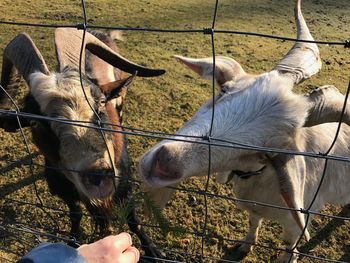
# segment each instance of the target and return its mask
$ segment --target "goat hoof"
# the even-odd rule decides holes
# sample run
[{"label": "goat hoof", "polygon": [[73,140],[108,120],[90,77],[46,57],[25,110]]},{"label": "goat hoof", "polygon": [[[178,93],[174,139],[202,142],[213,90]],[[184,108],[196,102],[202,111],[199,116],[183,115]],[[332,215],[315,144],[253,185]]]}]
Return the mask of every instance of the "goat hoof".
[{"label": "goat hoof", "polygon": [[227,259],[237,262],[243,260],[248,254],[251,250],[251,246],[246,244],[237,244],[232,248],[228,248],[225,253],[225,254],[222,259],[222,260],[218,261],[221,263],[227,262]]},{"label": "goat hoof", "polygon": [[277,258],[276,262],[281,263],[297,263],[298,256],[294,255],[295,254],[291,255],[290,253],[285,253],[287,252],[280,254]]},{"label": "goat hoof", "polygon": [[78,248],[79,246],[79,244],[75,241],[70,241],[66,244],[69,246],[73,248]]},{"label": "goat hoof", "polygon": [[144,248],[145,253],[145,257],[144,260],[140,260],[140,262],[161,262],[164,257],[165,259],[166,255],[163,251],[162,251],[158,249],[155,245],[153,245],[146,248]]},{"label": "goat hoof", "polygon": [[230,255],[230,260],[237,261],[243,260],[248,254],[250,251],[250,246],[247,246],[247,244],[237,244],[231,249],[229,253]]},{"label": "goat hoof", "polygon": [[234,259],[232,259],[238,261],[243,259],[247,256],[250,251],[250,245],[248,249],[245,247],[248,245],[244,244],[237,244],[233,249],[234,255]]},{"label": "goat hoof", "polygon": [[67,242],[67,246],[68,245],[74,248],[78,248],[79,247],[79,243],[81,243],[86,239],[86,235],[82,232],[81,231],[77,232],[71,232],[70,237],[71,237],[69,242]]}]

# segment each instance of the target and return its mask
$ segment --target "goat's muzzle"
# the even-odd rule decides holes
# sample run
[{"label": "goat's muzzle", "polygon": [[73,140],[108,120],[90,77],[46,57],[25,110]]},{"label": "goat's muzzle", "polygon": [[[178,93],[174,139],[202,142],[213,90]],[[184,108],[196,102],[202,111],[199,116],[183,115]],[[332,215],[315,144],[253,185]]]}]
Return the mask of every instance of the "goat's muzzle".
[{"label": "goat's muzzle", "polygon": [[79,173],[80,178],[83,185],[86,189],[89,198],[100,199],[105,199],[109,197],[114,194],[115,190],[115,180],[114,173],[113,169],[89,169]]},{"label": "goat's muzzle", "polygon": [[168,185],[172,182],[179,181],[183,176],[183,166],[176,153],[176,149],[173,149],[175,145],[169,144],[165,144],[160,147],[154,151],[148,153],[142,158],[141,163],[140,169],[141,175],[146,182],[152,186],[157,186]]}]

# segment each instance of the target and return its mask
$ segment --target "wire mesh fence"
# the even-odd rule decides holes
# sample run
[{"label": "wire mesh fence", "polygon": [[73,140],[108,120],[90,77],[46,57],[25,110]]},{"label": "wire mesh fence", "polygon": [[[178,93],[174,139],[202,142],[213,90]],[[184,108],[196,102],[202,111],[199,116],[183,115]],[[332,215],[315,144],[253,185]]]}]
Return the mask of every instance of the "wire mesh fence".
[{"label": "wire mesh fence", "polygon": [[[16,117],[25,156],[21,160],[16,156],[12,159],[10,154],[1,159],[7,166],[1,169],[2,173],[18,167],[30,175],[31,180],[24,182],[24,186],[31,186],[35,196],[34,200],[24,200],[7,197],[7,188],[11,193],[13,189],[3,187],[1,195],[5,214],[11,211],[10,207],[27,207],[28,212],[40,210],[41,215],[50,221],[50,225],[45,225],[45,221],[37,218],[37,222],[30,224],[16,220],[14,216],[3,215],[0,233],[4,241],[0,248],[2,252],[1,258],[5,261],[10,261],[6,255],[11,253],[16,257],[20,257],[31,247],[42,241],[62,241],[68,243],[78,243],[75,239],[69,236],[66,230],[61,231],[63,225],[69,225],[69,212],[62,206],[46,205],[44,199],[51,198],[49,193],[37,182],[45,177],[39,173],[44,168],[62,170],[62,167],[51,167],[44,163],[29,140],[28,134],[21,124],[24,120],[40,120],[70,125],[99,131],[106,145],[106,134],[115,133],[121,133],[126,135],[130,138],[162,139],[200,144],[208,147],[209,156],[206,180],[200,187],[188,187],[184,185],[169,188],[188,194],[196,195],[201,201],[201,209],[197,215],[200,219],[197,226],[190,230],[186,228],[183,234],[199,240],[194,246],[184,238],[180,241],[186,243],[189,249],[176,249],[166,245],[166,238],[154,234],[156,244],[158,238],[164,239],[160,246],[162,250],[166,253],[166,257],[161,259],[147,256],[142,257],[142,261],[158,260],[164,262],[215,262],[220,260],[224,262],[237,262],[229,258],[223,259],[206,252],[209,243],[214,242],[233,244],[241,244],[245,242],[240,239],[227,238],[219,232],[215,232],[211,226],[209,232],[210,202],[223,201],[246,204],[284,211],[288,213],[293,211],[305,214],[306,225],[294,247],[290,249],[286,249],[279,245],[257,242],[249,243],[255,247],[260,247],[272,252],[266,253],[290,252],[292,261],[292,253],[296,254],[300,257],[327,262],[345,262],[341,257],[331,258],[318,256],[309,251],[297,253],[294,249],[306,244],[300,245],[303,236],[310,219],[310,215],[337,221],[346,222],[350,220],[349,213],[331,214],[317,211],[313,211],[312,207],[322,186],[329,161],[350,162],[349,157],[330,154],[338,138],[347,104],[350,87],[350,81],[346,91],[345,99],[337,130],[334,136],[333,142],[325,152],[304,152],[285,149],[278,149],[258,146],[236,141],[223,140],[212,135],[215,110],[216,83],[214,70],[211,86],[212,101],[213,105],[209,133],[204,136],[188,136],[181,134],[136,128],[131,126],[119,125],[103,121],[92,105],[89,105],[98,121],[91,122],[50,117],[22,112],[17,102],[6,91],[4,87],[0,87],[12,103],[12,110],[0,109],[0,115],[5,116]],[[325,159],[321,178],[312,200],[306,207],[297,208],[236,198],[228,192],[220,194],[210,189],[212,165],[212,147],[229,148],[268,153],[303,156],[307,158]],[[146,34],[202,34],[205,38],[210,37],[210,49],[215,69],[217,50],[215,37],[219,34],[226,34],[242,36],[251,36],[289,42],[295,42],[294,38],[252,32],[217,29],[218,11],[220,7],[220,1],[216,0],[212,5],[212,20],[208,21],[209,27],[198,29],[172,29],[144,27],[107,26],[90,24],[85,1],[81,0],[82,20],[76,24],[48,24],[17,21],[0,21],[0,26],[5,27],[11,26],[49,28],[69,27],[81,30],[83,34],[80,52],[79,67],[80,83],[85,96],[82,67],[84,42],[86,34],[89,30],[100,29],[142,32]],[[342,48],[350,48],[349,40],[338,41],[315,41],[299,40],[299,42],[314,42],[320,45],[335,46]],[[146,218],[141,225],[151,231],[160,231],[160,226],[156,224],[148,224]],[[136,175],[128,183],[138,188],[141,182]],[[10,248],[5,245],[10,240],[14,240],[17,249]],[[90,235],[86,240],[93,239],[96,234],[92,228]],[[114,164],[111,154],[106,146],[109,155],[110,163]],[[114,127],[123,128],[117,132]],[[83,215],[88,218],[92,216],[88,214]],[[195,197],[192,202],[199,202]],[[80,172],[73,170],[68,170],[72,172]],[[62,218],[62,222],[57,221]]]}]

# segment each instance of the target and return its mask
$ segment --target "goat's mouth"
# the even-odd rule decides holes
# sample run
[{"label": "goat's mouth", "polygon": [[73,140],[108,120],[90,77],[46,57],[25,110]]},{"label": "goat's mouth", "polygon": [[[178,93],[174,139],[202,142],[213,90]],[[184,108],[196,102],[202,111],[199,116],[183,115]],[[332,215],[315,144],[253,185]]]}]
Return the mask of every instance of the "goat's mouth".
[{"label": "goat's mouth", "polygon": [[115,191],[115,182],[114,175],[111,174],[110,171],[106,172],[107,171],[93,171],[95,172],[84,173],[80,174],[80,180],[85,191],[83,191],[87,196],[90,199],[94,199],[103,200],[111,198]]}]

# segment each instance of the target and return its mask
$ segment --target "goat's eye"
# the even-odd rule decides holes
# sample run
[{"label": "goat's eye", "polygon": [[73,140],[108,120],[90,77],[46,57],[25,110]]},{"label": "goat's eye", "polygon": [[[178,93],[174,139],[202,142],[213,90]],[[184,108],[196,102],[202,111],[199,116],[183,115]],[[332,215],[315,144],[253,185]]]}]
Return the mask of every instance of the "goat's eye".
[{"label": "goat's eye", "polygon": [[99,107],[104,107],[107,101],[104,99],[101,100],[100,99],[98,103]]},{"label": "goat's eye", "polygon": [[225,94],[235,89],[235,84],[233,80],[229,80],[231,81],[227,81],[221,85],[220,86],[220,92],[221,94]]},{"label": "goat's eye", "polygon": [[97,104],[97,111],[98,113],[102,112],[105,107],[105,106],[107,102],[106,98],[103,98],[99,99],[99,100]]},{"label": "goat's eye", "polygon": [[224,94],[228,92],[230,88],[229,87],[228,85],[222,85],[220,91],[221,94]]},{"label": "goat's eye", "polygon": [[103,106],[105,105],[107,101],[106,97],[102,94],[102,95],[95,97],[95,103],[98,105],[103,105]]}]

